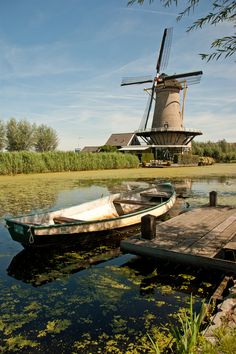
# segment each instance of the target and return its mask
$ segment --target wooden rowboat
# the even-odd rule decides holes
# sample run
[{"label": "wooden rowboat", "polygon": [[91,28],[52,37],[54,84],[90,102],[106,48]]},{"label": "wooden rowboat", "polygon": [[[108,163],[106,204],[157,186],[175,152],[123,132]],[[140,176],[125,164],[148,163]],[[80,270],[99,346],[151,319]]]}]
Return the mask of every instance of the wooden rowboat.
[{"label": "wooden rowboat", "polygon": [[5,218],[7,227],[13,240],[20,242],[25,247],[35,247],[55,245],[59,246],[65,244],[72,243],[78,240],[84,242],[92,242],[96,236],[103,238],[112,231],[122,229],[130,226],[139,224],[142,217],[148,214],[156,216],[160,216],[164,214],[175,204],[176,195],[173,187],[170,183],[154,184],[151,188],[126,193],[118,193],[101,198],[75,206],[45,213],[15,217]]}]

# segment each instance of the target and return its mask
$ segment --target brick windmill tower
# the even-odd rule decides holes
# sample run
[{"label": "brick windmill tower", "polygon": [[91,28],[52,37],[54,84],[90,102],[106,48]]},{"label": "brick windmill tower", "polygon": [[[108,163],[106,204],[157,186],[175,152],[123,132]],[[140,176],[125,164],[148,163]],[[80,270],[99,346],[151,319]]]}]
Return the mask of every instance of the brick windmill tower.
[{"label": "brick windmill tower", "polygon": [[[145,112],[139,128],[135,133],[137,136],[141,137],[144,142],[152,147],[156,155],[158,150],[162,158],[168,158],[177,152],[182,152],[190,149],[191,143],[195,136],[203,134],[202,132],[191,129],[185,129],[183,120],[184,106],[184,102],[186,94],[186,90],[189,85],[199,83],[203,71],[197,71],[171,75],[167,75],[162,71],[167,65],[170,49],[172,34],[172,28],[164,29],[164,31],[156,67],[156,74],[154,77],[124,78],[122,81],[121,86],[138,84],[151,83],[151,87],[144,90],[149,93],[149,96]],[[183,91],[183,102],[181,108],[180,97],[180,91]],[[154,102],[154,110],[152,107]]]}]

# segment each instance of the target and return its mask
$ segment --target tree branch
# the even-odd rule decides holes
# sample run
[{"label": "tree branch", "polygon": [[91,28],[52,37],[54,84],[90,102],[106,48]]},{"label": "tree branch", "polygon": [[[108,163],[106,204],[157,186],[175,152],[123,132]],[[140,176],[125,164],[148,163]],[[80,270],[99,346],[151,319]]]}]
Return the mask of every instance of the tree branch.
[{"label": "tree branch", "polygon": [[[207,14],[207,15],[200,18],[193,22],[192,25],[187,28],[187,32],[201,28],[206,24],[215,25],[222,22],[234,22],[233,27],[236,27],[236,2],[233,0],[211,0],[212,11]],[[222,55],[226,58],[231,56],[236,53],[236,45],[235,35],[233,35],[214,40],[211,44],[211,48],[216,48],[215,52],[208,54],[200,54],[203,59],[207,59],[207,61],[214,59],[218,60]],[[195,9],[199,4],[201,0],[185,0],[185,8],[177,17],[177,21],[180,21],[184,16],[188,16],[190,13],[195,11]],[[169,7],[174,4],[177,6],[180,2],[177,0],[159,0],[162,5],[166,7]],[[132,5],[135,3],[139,3],[141,6],[146,0],[128,0],[128,5]],[[154,0],[147,0],[150,4],[154,2]]]}]

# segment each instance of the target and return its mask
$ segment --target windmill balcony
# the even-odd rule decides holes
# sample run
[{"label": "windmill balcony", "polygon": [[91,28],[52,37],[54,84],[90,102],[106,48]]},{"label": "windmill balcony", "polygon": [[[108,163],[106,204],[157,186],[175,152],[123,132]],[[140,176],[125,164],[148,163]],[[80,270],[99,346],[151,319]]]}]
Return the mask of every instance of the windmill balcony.
[{"label": "windmill balcony", "polygon": [[186,132],[202,134],[203,133],[199,130],[193,129],[187,129],[184,127],[181,129],[174,127],[161,127],[157,128],[153,128],[139,129],[135,131],[136,135],[137,133],[150,132]]}]

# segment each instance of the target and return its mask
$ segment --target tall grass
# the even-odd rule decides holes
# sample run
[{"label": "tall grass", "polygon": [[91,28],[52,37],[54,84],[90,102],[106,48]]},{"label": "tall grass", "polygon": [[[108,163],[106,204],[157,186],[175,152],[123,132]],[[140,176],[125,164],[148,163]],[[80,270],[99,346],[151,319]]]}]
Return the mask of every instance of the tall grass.
[{"label": "tall grass", "polygon": [[148,334],[147,335],[151,343],[152,347],[152,351],[156,354],[164,353],[185,354],[196,354],[202,337],[200,332],[201,326],[206,315],[206,306],[204,302],[202,303],[201,308],[199,313],[194,312],[193,299],[191,294],[189,308],[185,309],[183,312],[178,315],[178,324],[172,324],[170,328],[165,326],[164,328],[170,336],[171,340],[170,340],[168,345],[164,349],[165,351],[163,352],[163,348],[160,347],[157,341]]},{"label": "tall grass", "polygon": [[21,152],[0,152],[0,175],[8,175],[36,173],[51,172],[81,171],[94,170],[112,169],[133,168],[137,168],[139,164],[139,160],[136,156],[129,154],[124,154],[115,152],[107,153],[93,153],[57,152],[48,152],[40,153],[23,151]]},{"label": "tall grass", "polygon": [[193,309],[193,298],[191,295],[190,300],[190,304],[189,309],[185,310],[183,314],[179,315],[179,320],[180,326],[172,326],[171,330],[173,337],[175,341],[175,354],[192,354],[196,353],[197,345],[199,340],[200,328],[203,320],[205,316],[206,312],[205,303],[202,304],[200,312],[197,314]]}]

